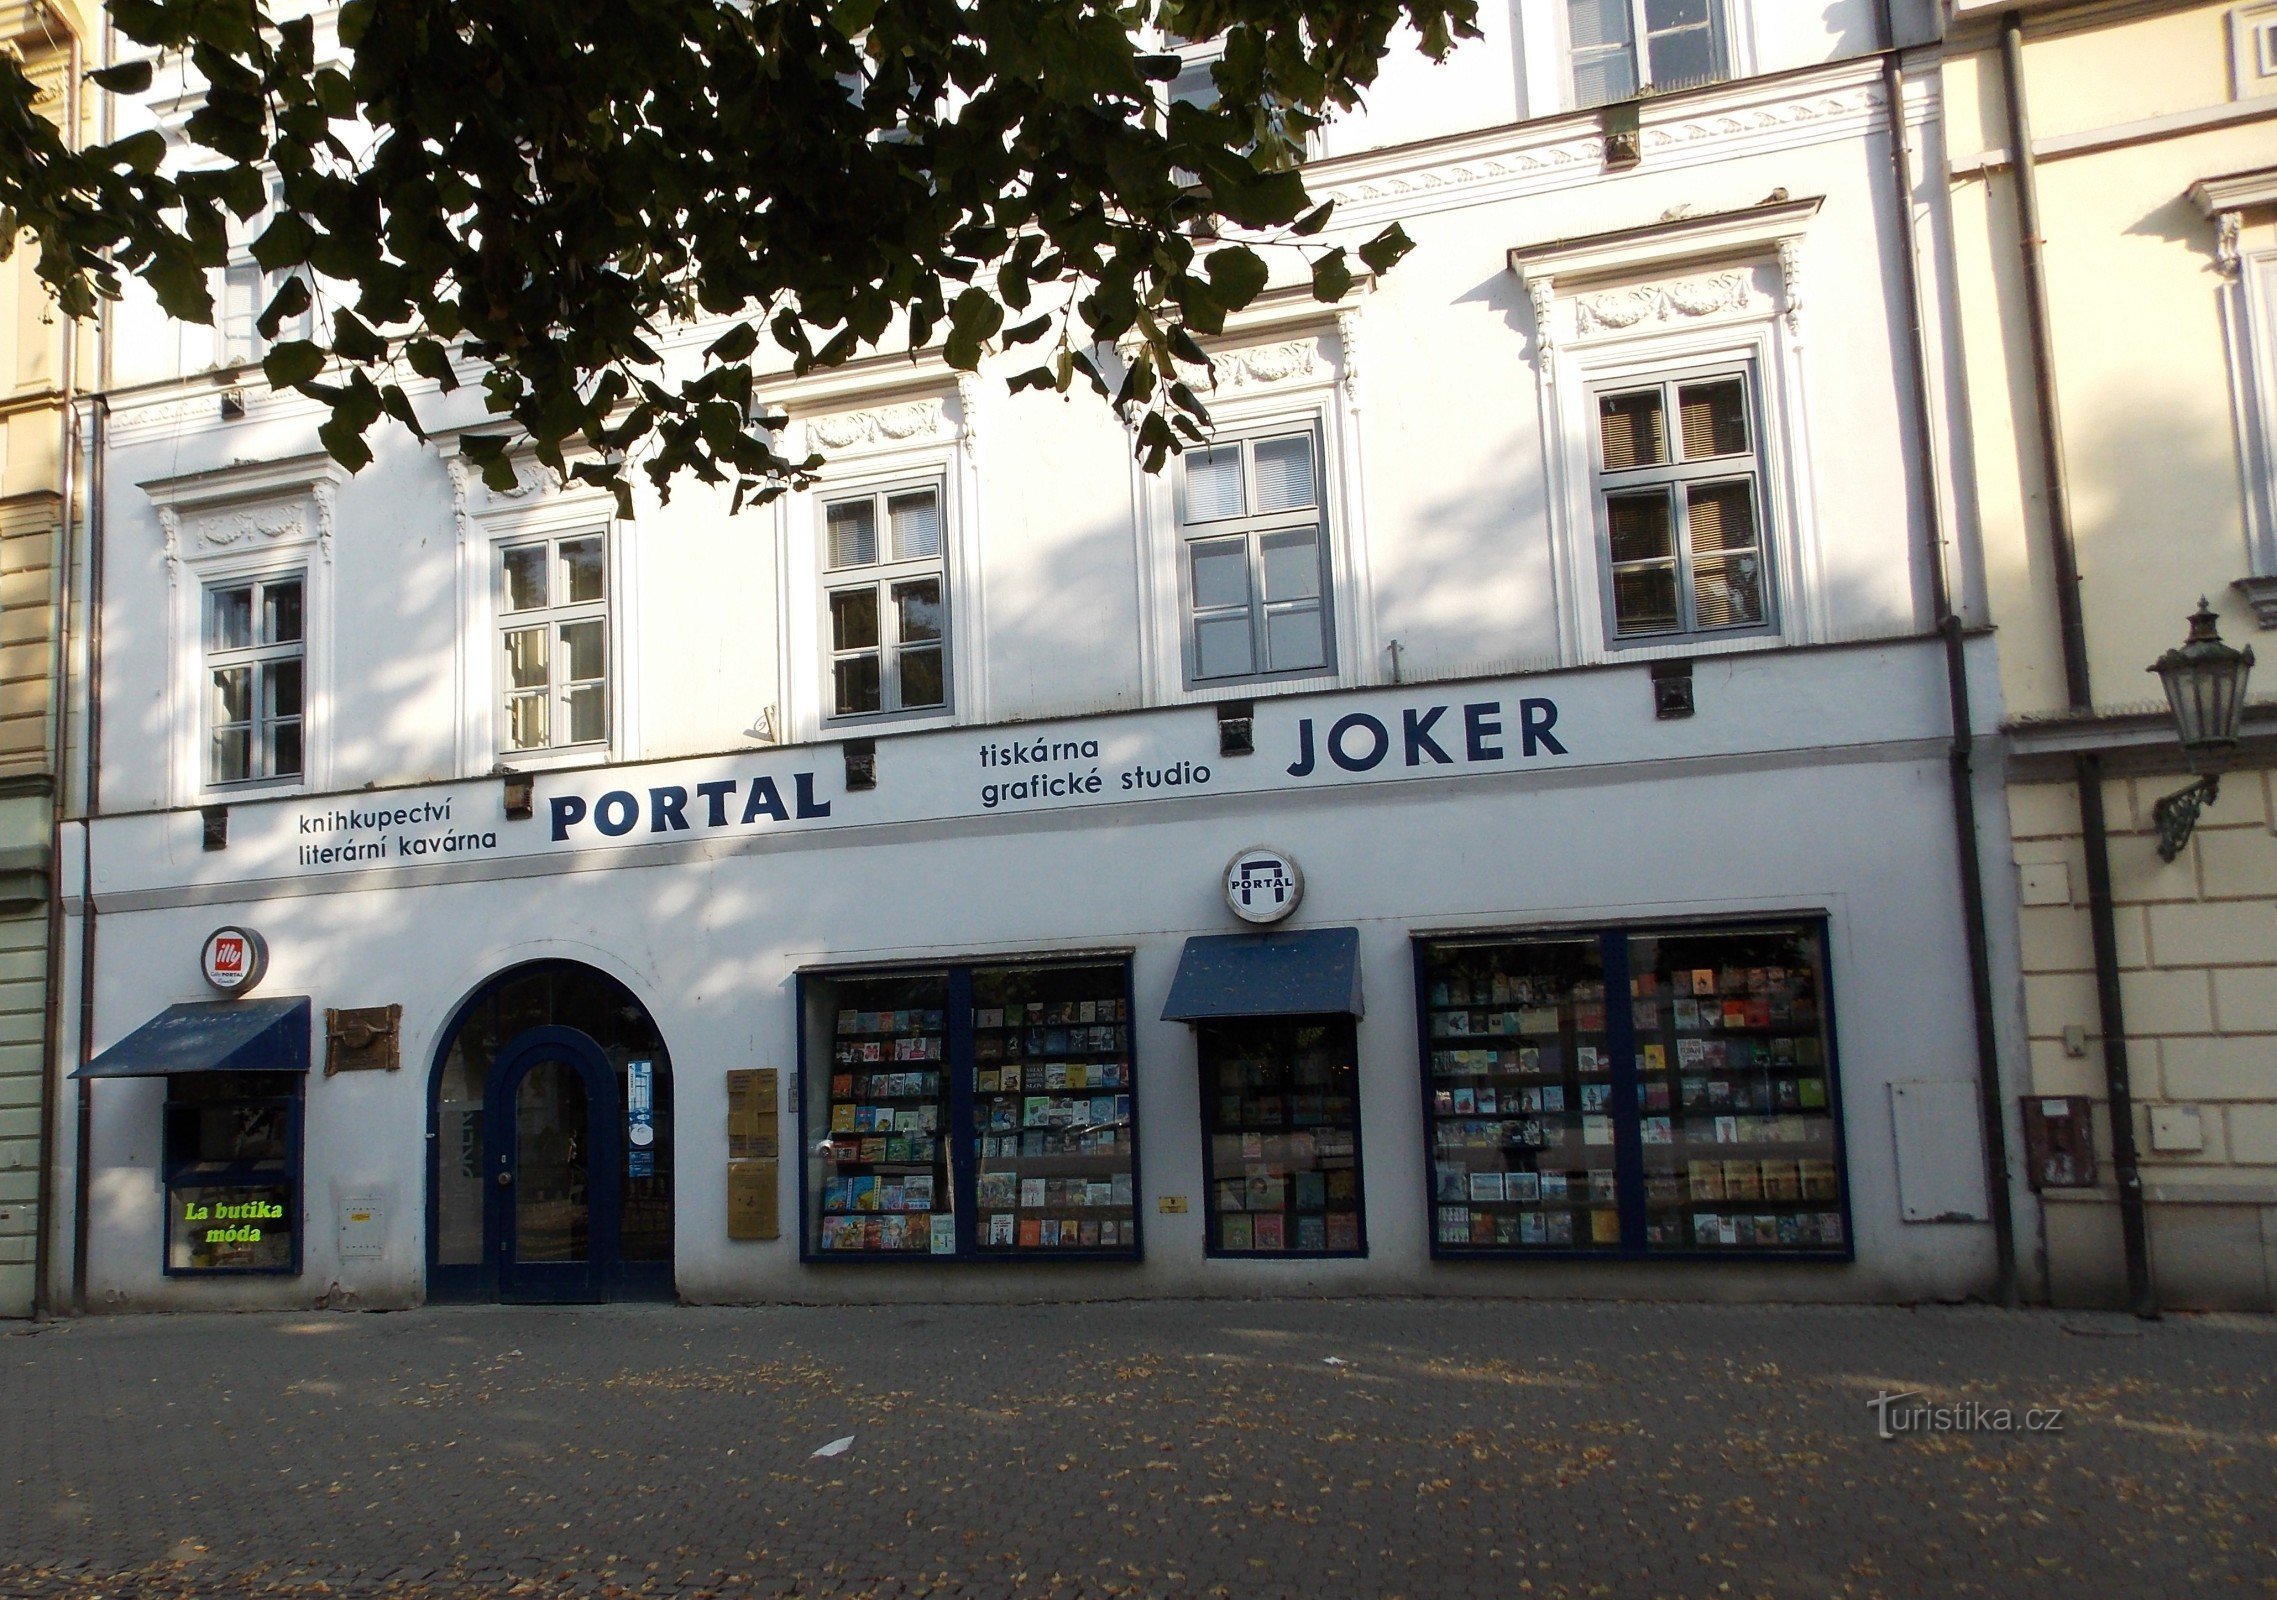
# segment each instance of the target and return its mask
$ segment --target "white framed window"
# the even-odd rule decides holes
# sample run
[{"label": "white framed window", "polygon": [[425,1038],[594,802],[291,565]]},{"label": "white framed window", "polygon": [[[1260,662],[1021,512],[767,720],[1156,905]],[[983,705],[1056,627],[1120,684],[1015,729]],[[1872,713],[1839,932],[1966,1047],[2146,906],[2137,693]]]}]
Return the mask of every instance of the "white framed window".
[{"label": "white framed window", "polygon": [[1335,661],[1333,590],[1318,423],[1227,438],[1184,452],[1177,465],[1184,673],[1189,688],[1318,675]]},{"label": "white framed window", "polygon": [[1604,625],[1611,645],[1769,630],[1774,624],[1768,568],[1756,373],[1749,364],[1594,385],[1591,400],[1596,422],[1594,498],[1604,577]]},{"label": "white framed window", "polygon": [[502,755],[606,744],[610,729],[610,661],[607,534],[598,528],[505,541],[496,544],[495,612],[498,632],[499,748]]},{"label": "white framed window", "polygon": [[825,497],[821,509],[825,718],[832,721],[920,712],[946,712],[951,708],[950,605],[941,481],[895,483],[858,493]]},{"label": "white framed window", "polygon": [[479,776],[503,766],[519,771],[639,759],[642,749],[639,521],[618,516],[611,497],[573,479],[565,481],[527,455],[514,458],[514,485],[491,489],[468,456],[446,453],[457,530],[458,627],[454,648],[459,698],[457,766],[460,776]]},{"label": "white framed window", "polygon": [[306,697],[306,577],[302,570],[216,582],[204,588],[204,650],[207,690],[205,781],[212,787],[301,778],[304,769]]},{"label": "white framed window", "polygon": [[[1813,643],[1832,637],[1831,604],[1817,510],[1805,315],[1806,230],[1823,201],[1809,196],[1756,208],[1514,248],[1509,259],[1532,304],[1560,661],[1569,665]],[[1894,585],[1878,602],[1899,606]]]},{"label": "white framed window", "polygon": [[1157,473],[1144,472],[1134,452],[1129,466],[1138,570],[1139,670],[1148,704],[1200,703],[1258,692],[1289,692],[1378,680],[1387,663],[1375,616],[1367,531],[1367,495],[1355,351],[1362,321],[1357,296],[1325,320],[1316,306],[1288,300],[1241,319],[1211,351],[1215,380],[1208,442],[1189,446]]},{"label": "white framed window", "polygon": [[164,777],[153,781],[178,807],[212,803],[245,793],[327,788],[334,784],[334,529],[346,473],[321,455],[253,461],[141,483],[164,540],[166,583],[166,736],[120,754],[127,768],[145,759],[163,765]]},{"label": "white framed window", "polygon": [[268,205],[255,216],[240,223],[231,219],[231,256],[218,275],[214,324],[214,364],[220,368],[247,365],[262,361],[272,344],[308,338],[312,335],[313,307],[281,322],[274,341],[261,336],[257,324],[262,313],[296,270],[289,267],[265,272],[251,255],[251,242],[267,228],[281,202],[281,180],[270,179]]},{"label": "white framed window", "polygon": [[1587,107],[1723,79],[1733,71],[1724,0],[1564,0],[1571,61],[1573,100],[1576,107]]}]

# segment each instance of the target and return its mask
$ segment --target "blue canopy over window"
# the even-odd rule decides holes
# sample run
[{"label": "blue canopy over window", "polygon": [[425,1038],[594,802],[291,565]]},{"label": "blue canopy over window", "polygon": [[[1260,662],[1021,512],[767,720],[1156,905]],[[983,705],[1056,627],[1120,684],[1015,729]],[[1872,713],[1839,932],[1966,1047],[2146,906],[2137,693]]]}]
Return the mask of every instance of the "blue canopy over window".
[{"label": "blue canopy over window", "polygon": [[148,1021],[71,1075],[82,1078],[128,1078],[207,1072],[309,1072],[312,1005],[307,996],[280,997],[176,1004]]},{"label": "blue canopy over window", "polygon": [[1162,1014],[1164,1020],[1200,1021],[1231,1018],[1332,1014],[1363,1015],[1355,927],[1255,934],[1189,937]]}]

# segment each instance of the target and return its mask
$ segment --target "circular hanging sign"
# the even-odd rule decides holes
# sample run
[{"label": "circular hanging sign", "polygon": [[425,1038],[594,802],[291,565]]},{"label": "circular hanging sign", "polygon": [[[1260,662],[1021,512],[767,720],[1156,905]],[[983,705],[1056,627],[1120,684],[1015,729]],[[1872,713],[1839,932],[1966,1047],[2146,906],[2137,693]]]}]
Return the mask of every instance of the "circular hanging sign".
[{"label": "circular hanging sign", "polygon": [[257,986],[267,971],[268,955],[265,942],[258,933],[246,928],[226,925],[209,934],[202,949],[201,962],[204,977],[211,987],[226,997],[248,993]]},{"label": "circular hanging sign", "polygon": [[1226,865],[1223,890],[1230,910],[1247,922],[1262,924],[1280,921],[1294,912],[1303,892],[1303,875],[1296,861],[1285,852],[1266,846],[1253,846],[1238,852]]}]

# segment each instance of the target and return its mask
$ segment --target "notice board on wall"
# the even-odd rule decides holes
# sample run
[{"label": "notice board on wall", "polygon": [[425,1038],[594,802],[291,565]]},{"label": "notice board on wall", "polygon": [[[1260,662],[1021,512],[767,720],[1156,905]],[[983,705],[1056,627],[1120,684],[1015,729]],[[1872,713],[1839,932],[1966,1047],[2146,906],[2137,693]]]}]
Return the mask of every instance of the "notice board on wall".
[{"label": "notice board on wall", "polygon": [[780,1237],[779,1174],[779,1075],[776,1069],[738,1069],[726,1073],[728,1098],[728,1237],[736,1241],[772,1240]]},{"label": "notice board on wall", "polygon": [[727,1071],[729,1159],[779,1159],[779,1076],[776,1069],[747,1069]]},{"label": "notice board on wall", "polygon": [[778,1193],[779,1187],[779,1161],[772,1159],[731,1161],[728,1165],[728,1237],[736,1242],[772,1240],[780,1237]]}]

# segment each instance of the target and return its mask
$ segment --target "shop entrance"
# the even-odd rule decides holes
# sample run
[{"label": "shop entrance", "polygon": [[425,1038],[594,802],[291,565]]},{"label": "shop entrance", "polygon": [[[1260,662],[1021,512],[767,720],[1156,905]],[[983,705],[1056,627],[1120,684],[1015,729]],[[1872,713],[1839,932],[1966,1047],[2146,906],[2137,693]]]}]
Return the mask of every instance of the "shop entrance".
[{"label": "shop entrance", "polygon": [[461,1007],[438,1054],[430,1098],[429,1300],[571,1303],[672,1298],[672,1082],[665,1046],[644,1006],[614,978],[576,963],[546,961],[500,974]]}]

